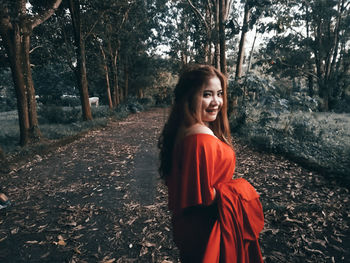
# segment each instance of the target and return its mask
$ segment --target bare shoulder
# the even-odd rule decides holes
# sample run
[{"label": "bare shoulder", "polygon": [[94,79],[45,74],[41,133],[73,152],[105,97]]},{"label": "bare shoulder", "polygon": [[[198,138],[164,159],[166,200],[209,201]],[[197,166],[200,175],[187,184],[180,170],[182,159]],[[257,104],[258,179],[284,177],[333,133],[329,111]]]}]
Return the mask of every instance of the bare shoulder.
[{"label": "bare shoulder", "polygon": [[191,126],[187,128],[186,128],[185,132],[185,136],[191,135],[194,134],[209,134],[214,136],[214,134],[212,130],[206,126],[201,124],[195,124]]}]

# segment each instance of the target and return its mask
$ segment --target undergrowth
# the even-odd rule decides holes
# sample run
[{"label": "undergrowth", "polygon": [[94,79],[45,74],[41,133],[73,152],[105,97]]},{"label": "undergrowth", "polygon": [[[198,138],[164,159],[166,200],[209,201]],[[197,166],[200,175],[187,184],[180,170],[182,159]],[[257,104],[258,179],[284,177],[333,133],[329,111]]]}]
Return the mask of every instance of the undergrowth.
[{"label": "undergrowth", "polygon": [[[52,140],[58,140],[78,134],[94,128],[106,126],[110,118],[118,119],[122,119],[126,117],[130,114],[146,110],[153,106],[153,101],[150,99],[145,99],[139,100],[135,98],[130,98],[120,104],[114,109],[109,109],[109,107],[104,105],[97,107],[92,105],[91,109],[93,120],[91,121],[83,121],[82,118],[81,107],[71,106],[73,107],[52,105],[40,105],[38,112],[39,128],[45,139]],[[23,151],[28,151],[27,147],[21,147],[18,145],[19,141],[19,127],[17,113],[15,110],[10,112],[4,112],[0,113],[0,120],[2,123],[2,127],[0,131],[0,145],[4,152],[7,154],[17,153]]]},{"label": "undergrowth", "polygon": [[[255,107],[252,105],[247,105],[244,110],[243,116],[245,117],[239,121],[231,119],[231,126],[234,133],[245,141],[257,148],[262,150],[269,151],[284,155],[302,164],[331,176],[335,176],[340,178],[349,177],[350,163],[350,114],[327,113],[298,111],[292,112],[286,111],[278,113],[274,110],[263,107]],[[345,179],[349,181],[350,177]]]}]

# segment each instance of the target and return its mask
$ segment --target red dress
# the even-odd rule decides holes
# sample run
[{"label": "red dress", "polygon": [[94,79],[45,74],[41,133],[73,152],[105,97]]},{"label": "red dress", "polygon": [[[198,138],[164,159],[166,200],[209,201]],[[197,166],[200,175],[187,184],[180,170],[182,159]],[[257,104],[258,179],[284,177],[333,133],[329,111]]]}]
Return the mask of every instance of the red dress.
[{"label": "red dress", "polygon": [[[167,180],[169,203],[169,208],[172,213],[173,233],[175,242],[179,249],[182,262],[205,262],[209,263],[222,262],[252,262],[256,263],[263,262],[258,241],[258,236],[263,227],[264,221],[262,207],[255,189],[245,179],[232,179],[235,167],[235,155],[231,147],[209,134],[193,134],[186,137],[175,147],[173,157],[173,165],[171,174]],[[216,197],[214,202],[214,187],[216,192]]]}]

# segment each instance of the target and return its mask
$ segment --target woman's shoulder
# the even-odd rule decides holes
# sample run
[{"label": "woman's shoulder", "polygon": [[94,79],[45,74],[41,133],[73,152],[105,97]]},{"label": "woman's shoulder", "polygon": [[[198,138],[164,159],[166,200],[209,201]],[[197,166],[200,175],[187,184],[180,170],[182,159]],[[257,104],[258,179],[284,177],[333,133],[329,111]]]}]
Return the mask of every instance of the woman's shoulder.
[{"label": "woman's shoulder", "polygon": [[183,132],[184,136],[185,137],[192,135],[205,134],[211,135],[215,137],[215,136],[212,130],[208,127],[202,124],[195,124],[187,128],[185,128],[184,133]]},{"label": "woman's shoulder", "polygon": [[178,132],[178,134],[175,145],[181,145],[186,144],[184,145],[188,146],[192,143],[190,142],[196,143],[197,147],[203,144],[207,144],[209,143],[208,138],[213,138],[215,141],[217,138],[211,129],[204,125],[199,124],[195,124],[189,127],[180,128]]}]

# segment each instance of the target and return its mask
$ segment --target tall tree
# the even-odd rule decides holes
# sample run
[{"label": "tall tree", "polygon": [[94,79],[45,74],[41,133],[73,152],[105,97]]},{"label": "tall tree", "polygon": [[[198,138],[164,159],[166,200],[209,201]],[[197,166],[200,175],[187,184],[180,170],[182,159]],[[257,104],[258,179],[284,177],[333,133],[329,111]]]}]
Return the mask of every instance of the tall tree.
[{"label": "tall tree", "polygon": [[[291,1],[280,1],[274,10],[279,10],[275,24],[272,21],[268,27],[276,30],[277,35],[270,40],[265,51],[265,60],[269,62],[269,69],[276,73],[293,76],[297,75],[303,76],[307,79],[309,87],[309,94],[314,94],[313,80],[317,80],[318,92],[319,96],[323,99],[322,109],[326,111],[330,109],[335,102],[339,99],[344,81],[348,76],[347,55],[349,52],[349,48],[346,44],[350,33],[349,23],[350,11],[350,0],[320,0],[306,1],[299,2]],[[300,30],[302,25],[306,30]]]},{"label": "tall tree", "polygon": [[83,118],[85,120],[92,120],[91,107],[90,109],[89,101],[88,84],[86,68],[85,40],[84,35],[82,31],[81,10],[80,9],[81,5],[79,0],[69,0],[69,8],[72,20],[74,35],[76,51],[77,65],[75,69],[75,72],[78,84],[79,89],[82,108]]},{"label": "tall tree", "polygon": [[40,13],[34,14],[26,7],[27,1],[23,0],[17,0],[12,2],[4,1],[0,1],[0,13],[1,17],[0,28],[0,33],[4,43],[10,64],[17,99],[20,133],[20,145],[26,145],[34,139],[40,139],[41,135],[38,124],[36,108],[35,92],[31,73],[30,52],[30,38],[34,28],[41,24],[53,15],[55,11],[60,5],[62,0],[51,1],[50,7],[42,8]]},{"label": "tall tree", "polygon": [[246,35],[248,31],[249,27],[249,20],[251,8],[250,2],[246,0],[244,8],[243,24],[241,32],[241,36],[239,44],[238,56],[236,65],[236,69],[235,80],[237,81],[241,78],[242,74],[243,58],[244,60],[245,52],[244,54],[246,39]]}]

